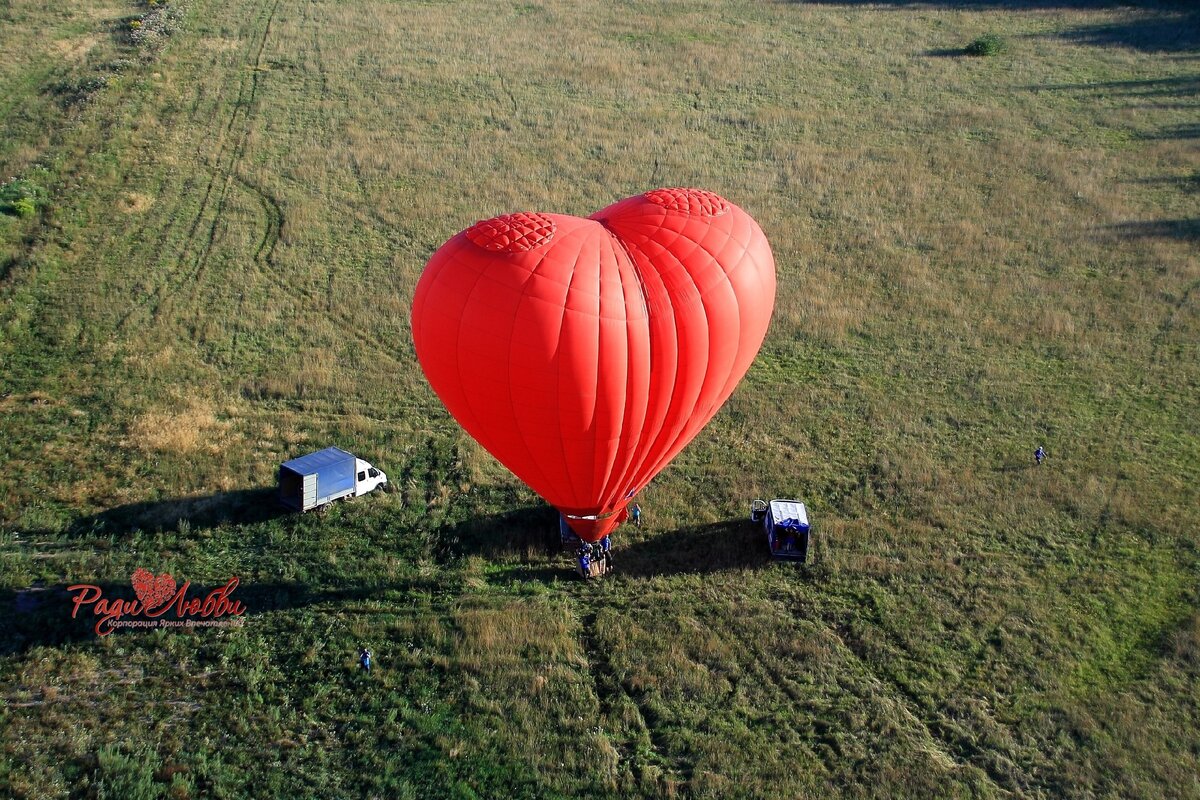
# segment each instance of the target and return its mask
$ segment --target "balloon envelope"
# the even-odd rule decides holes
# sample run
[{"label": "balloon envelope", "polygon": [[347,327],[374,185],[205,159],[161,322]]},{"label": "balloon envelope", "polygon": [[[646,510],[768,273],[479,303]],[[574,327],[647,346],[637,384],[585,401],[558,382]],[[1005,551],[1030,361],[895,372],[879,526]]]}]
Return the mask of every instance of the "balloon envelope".
[{"label": "balloon envelope", "polygon": [[465,430],[524,482],[567,516],[569,524],[585,541],[598,541],[622,520],[621,510],[713,417],[748,369],[765,336],[774,302],[775,274],[772,254],[763,232],[748,214],[714,193],[694,189],[660,189],[620,201],[586,218],[555,214],[517,213],[482,221],[452,238],[434,253],[417,284],[411,324],[418,359],[433,389]]}]

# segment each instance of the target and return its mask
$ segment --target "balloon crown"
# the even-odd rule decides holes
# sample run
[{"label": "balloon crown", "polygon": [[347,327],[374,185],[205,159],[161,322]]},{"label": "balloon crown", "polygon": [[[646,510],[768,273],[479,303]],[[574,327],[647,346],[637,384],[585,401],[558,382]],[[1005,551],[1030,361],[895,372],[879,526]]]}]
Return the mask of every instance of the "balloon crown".
[{"label": "balloon crown", "polygon": [[698,216],[719,216],[729,210],[731,206],[723,197],[711,191],[689,188],[664,188],[646,192],[643,196],[651,202],[669,210],[679,211]]},{"label": "balloon crown", "polygon": [[548,243],[555,233],[556,225],[548,216],[534,212],[520,212],[500,216],[477,222],[466,231],[467,238],[479,247],[492,252],[502,252],[515,253],[527,251]]}]

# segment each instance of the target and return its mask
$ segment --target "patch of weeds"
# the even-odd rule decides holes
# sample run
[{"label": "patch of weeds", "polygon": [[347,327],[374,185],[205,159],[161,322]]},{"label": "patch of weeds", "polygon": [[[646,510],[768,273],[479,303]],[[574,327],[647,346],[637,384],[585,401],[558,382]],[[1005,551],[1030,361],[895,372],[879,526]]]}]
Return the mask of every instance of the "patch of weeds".
[{"label": "patch of weeds", "polygon": [[129,40],[138,48],[151,51],[159,49],[164,43],[166,39],[181,28],[186,6],[184,2],[169,3],[156,0],[147,3],[148,11],[140,17],[129,21]]},{"label": "patch of weeds", "polygon": [[116,58],[106,63],[100,67],[101,70],[115,74],[119,74],[137,65],[133,60],[125,58]]},{"label": "patch of weeds", "polygon": [[31,217],[48,204],[48,194],[42,186],[27,178],[13,178],[0,186],[0,213],[25,218]]},{"label": "patch of weeds", "polygon": [[972,56],[994,56],[1007,51],[1007,41],[996,33],[987,33],[975,39],[963,49],[964,54]]},{"label": "patch of weeds", "polygon": [[83,78],[64,80],[54,85],[51,90],[65,111],[85,104],[108,84],[108,76],[92,76]]}]

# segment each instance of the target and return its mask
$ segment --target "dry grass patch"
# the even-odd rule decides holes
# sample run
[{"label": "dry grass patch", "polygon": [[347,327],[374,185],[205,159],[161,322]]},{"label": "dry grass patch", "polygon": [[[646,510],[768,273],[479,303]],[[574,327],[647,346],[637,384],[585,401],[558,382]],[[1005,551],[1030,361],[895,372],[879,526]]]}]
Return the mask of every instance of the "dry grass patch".
[{"label": "dry grass patch", "polygon": [[158,411],[145,413],[137,417],[129,427],[126,444],[146,452],[194,453],[199,452],[219,453],[225,445],[230,425],[229,420],[219,420],[214,406],[206,400],[190,399],[179,411]]},{"label": "dry grass patch", "polygon": [[135,192],[127,192],[120,197],[118,201],[118,207],[123,213],[132,214],[144,212],[154,204],[154,198],[144,194]]},{"label": "dry grass patch", "polygon": [[226,52],[238,49],[243,43],[236,39],[225,37],[205,37],[199,40],[198,46],[201,50],[212,53],[219,52]]},{"label": "dry grass patch", "polygon": [[99,34],[90,34],[85,36],[76,38],[59,40],[51,44],[51,53],[71,61],[80,61],[102,40]]},{"label": "dry grass patch", "polygon": [[62,406],[66,403],[60,398],[56,398],[43,391],[34,391],[26,394],[13,394],[0,398],[0,411],[8,413],[25,409],[36,409],[51,406]]},{"label": "dry grass patch", "polygon": [[575,624],[566,607],[549,607],[534,601],[515,601],[500,608],[464,609],[456,613],[454,619],[460,633],[457,651],[464,665],[489,670],[499,664],[516,662],[529,658],[534,651],[543,658],[555,661],[570,661],[580,659],[578,645],[574,638]]}]

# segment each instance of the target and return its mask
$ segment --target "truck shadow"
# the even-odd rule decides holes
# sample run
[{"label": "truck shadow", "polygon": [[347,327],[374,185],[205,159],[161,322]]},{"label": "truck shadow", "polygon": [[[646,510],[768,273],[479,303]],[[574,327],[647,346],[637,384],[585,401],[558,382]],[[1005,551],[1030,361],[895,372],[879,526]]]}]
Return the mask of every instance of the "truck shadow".
[{"label": "truck shadow", "polygon": [[251,524],[263,522],[291,513],[277,502],[277,490],[273,487],[260,488],[222,492],[206,495],[127,504],[79,519],[71,528],[72,534],[126,534],[135,531],[177,531],[184,527],[191,530],[206,530],[225,524]]}]

